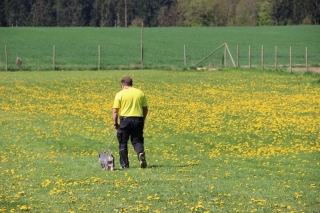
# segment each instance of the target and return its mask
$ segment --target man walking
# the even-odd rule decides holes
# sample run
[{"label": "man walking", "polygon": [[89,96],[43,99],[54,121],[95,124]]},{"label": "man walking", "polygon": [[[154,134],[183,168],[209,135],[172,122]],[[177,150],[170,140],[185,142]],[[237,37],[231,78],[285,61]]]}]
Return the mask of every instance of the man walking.
[{"label": "man walking", "polygon": [[[133,87],[133,80],[129,77],[124,77],[121,81],[122,90],[116,94],[114,101],[113,108],[113,116],[114,127],[117,131],[117,137],[119,142],[119,146],[120,164],[122,168],[129,168],[128,149],[128,141],[130,137],[131,142],[137,154],[140,164],[140,168],[146,168],[147,166],[146,158],[144,148],[144,141],[143,132],[145,120],[148,113],[147,100],[145,95],[142,91],[138,89]],[[121,122],[118,125],[118,120]]]}]

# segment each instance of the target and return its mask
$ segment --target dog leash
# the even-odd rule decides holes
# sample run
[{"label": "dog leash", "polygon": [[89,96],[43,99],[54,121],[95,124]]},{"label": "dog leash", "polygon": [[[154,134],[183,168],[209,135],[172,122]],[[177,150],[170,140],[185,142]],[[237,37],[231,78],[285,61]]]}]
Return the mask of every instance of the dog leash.
[{"label": "dog leash", "polygon": [[116,134],[117,133],[113,134],[113,135],[108,145],[107,146],[105,153],[106,152],[108,151],[108,154],[111,154],[111,150],[109,148]]}]

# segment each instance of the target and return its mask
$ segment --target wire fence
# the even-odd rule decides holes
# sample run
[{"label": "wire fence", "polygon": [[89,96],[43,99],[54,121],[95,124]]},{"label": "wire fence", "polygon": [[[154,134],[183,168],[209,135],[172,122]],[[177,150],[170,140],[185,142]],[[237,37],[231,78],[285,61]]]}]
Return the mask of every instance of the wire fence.
[{"label": "wire fence", "polygon": [[178,50],[168,47],[158,48],[153,48],[151,44],[141,42],[140,46],[136,44],[124,46],[119,45],[118,49],[109,49],[100,45],[96,47],[84,48],[86,47],[76,47],[72,49],[54,45],[46,49],[34,49],[29,51],[30,55],[26,54],[22,57],[18,56],[17,53],[10,51],[10,46],[4,46],[4,55],[0,56],[0,71],[10,71],[25,70],[29,71],[38,70],[100,70],[123,69],[206,69],[219,69],[225,67],[234,67],[246,69],[277,70],[284,69],[292,71],[295,67],[309,72],[310,67],[319,67],[319,62],[308,48],[296,50],[294,47],[264,46],[243,46],[237,45],[231,49],[227,44],[223,44],[217,48],[212,52],[205,52],[210,49],[203,50],[201,47],[184,45]]}]

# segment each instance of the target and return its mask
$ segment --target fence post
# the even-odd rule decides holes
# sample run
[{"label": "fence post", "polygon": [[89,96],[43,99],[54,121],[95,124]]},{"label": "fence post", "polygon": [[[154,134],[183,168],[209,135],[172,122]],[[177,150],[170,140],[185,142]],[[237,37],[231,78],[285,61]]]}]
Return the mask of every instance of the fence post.
[{"label": "fence post", "polygon": [[101,64],[101,53],[100,44],[98,47],[98,70],[100,70]]},{"label": "fence post", "polygon": [[262,44],[261,56],[262,70],[264,70],[264,47]]},{"label": "fence post", "polygon": [[5,46],[5,50],[6,64],[6,71],[8,71],[8,53],[7,46]]},{"label": "fence post", "polygon": [[56,47],[54,44],[53,49],[53,70],[57,69],[56,68]]},{"label": "fence post", "polygon": [[235,66],[239,67],[239,46],[238,44],[236,48],[237,56],[237,65]]},{"label": "fence post", "polygon": [[225,43],[224,56],[224,67],[228,66],[227,65],[227,50],[226,45]]},{"label": "fence post", "polygon": [[184,66],[186,67],[187,66],[186,55],[186,45],[184,45]]},{"label": "fence post", "polygon": [[290,46],[290,73],[292,73],[292,46]]},{"label": "fence post", "polygon": [[277,72],[278,68],[278,46],[275,46],[275,69]]},{"label": "fence post", "polygon": [[249,69],[251,69],[251,45],[249,45],[249,57],[248,55],[249,59]]},{"label": "fence post", "polygon": [[306,72],[310,71],[308,69],[308,47],[306,47]]}]

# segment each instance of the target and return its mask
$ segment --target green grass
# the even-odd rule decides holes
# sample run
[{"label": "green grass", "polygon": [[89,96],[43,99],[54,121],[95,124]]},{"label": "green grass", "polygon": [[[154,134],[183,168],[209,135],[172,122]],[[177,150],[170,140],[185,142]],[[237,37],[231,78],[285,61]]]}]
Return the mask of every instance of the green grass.
[{"label": "green grass", "polygon": [[[319,188],[320,156],[320,119],[320,92],[319,77],[314,75],[296,75],[274,72],[227,70],[216,72],[138,70],[118,71],[17,72],[0,72],[0,86],[0,212],[21,212],[29,210],[33,212],[215,212],[318,212],[320,204]],[[98,162],[97,153],[105,150],[114,133],[111,116],[112,101],[119,88],[119,81],[125,74],[133,77],[135,86],[144,90],[148,97],[150,110],[145,129],[145,137],[148,168],[141,170],[131,145],[129,152],[131,169],[120,170],[117,151],[117,142],[113,141],[110,147],[116,157],[116,168],[114,172],[102,171]]]},{"label": "green grass", "polygon": [[[188,28],[144,28],[144,68],[181,69],[184,65],[183,48],[186,44],[187,60],[187,67],[191,68],[198,62],[223,43],[227,43],[234,58],[236,61],[236,46],[239,45],[239,64],[243,67],[248,66],[248,47],[251,46],[251,55],[252,67],[261,68],[261,46],[264,45],[265,64],[267,69],[274,69],[275,46],[278,46],[278,63],[282,66],[289,67],[289,46],[293,47],[293,65],[298,66],[305,66],[305,48],[308,47],[310,66],[319,66],[320,62],[319,40],[320,29],[316,26],[291,26],[289,27],[240,27]],[[55,28],[13,27],[11,28],[0,28],[0,46],[3,50],[0,56],[0,70],[5,70],[5,61],[4,46],[8,46],[9,70],[16,70],[15,59],[19,56],[23,59],[22,70],[52,70],[53,52],[53,46],[56,45],[56,68],[60,70],[72,70],[77,69],[82,70],[97,69],[98,59],[98,46],[101,45],[101,69],[138,69],[141,65],[141,28]],[[212,66],[220,68],[222,64],[223,49],[211,56],[199,66]],[[232,66],[230,58],[227,63]]]}]

